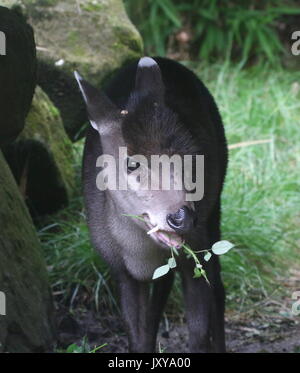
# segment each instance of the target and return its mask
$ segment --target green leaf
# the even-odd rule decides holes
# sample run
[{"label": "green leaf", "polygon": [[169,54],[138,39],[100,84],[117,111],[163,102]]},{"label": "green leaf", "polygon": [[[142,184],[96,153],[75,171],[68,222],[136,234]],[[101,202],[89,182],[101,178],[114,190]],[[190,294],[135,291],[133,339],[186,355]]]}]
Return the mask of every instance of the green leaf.
[{"label": "green leaf", "polygon": [[154,271],[152,279],[156,279],[165,275],[169,272],[170,268],[168,264],[164,265],[159,267]]},{"label": "green leaf", "polygon": [[274,63],[274,57],[273,50],[269,43],[269,40],[267,36],[262,29],[260,31],[258,28],[257,32],[257,36],[262,50],[265,54],[269,60],[270,62]]},{"label": "green leaf", "polygon": [[82,353],[82,347],[75,344],[75,343],[70,345],[69,345],[66,350],[66,353]]},{"label": "green leaf", "polygon": [[275,12],[278,16],[287,15],[298,15],[300,14],[300,10],[299,7],[277,7],[275,8],[268,8],[268,12],[271,13]]},{"label": "green leaf", "polygon": [[154,43],[156,49],[156,53],[160,55],[164,55],[165,50],[164,39],[161,34],[163,34],[162,33],[159,16],[158,15],[158,4],[155,2],[151,8],[149,21],[151,26],[151,33]]},{"label": "green leaf", "polygon": [[199,8],[197,13],[204,18],[206,18],[206,19],[211,21],[215,21],[217,20],[217,16],[216,12],[212,12],[209,10],[202,8],[200,10]]},{"label": "green leaf", "polygon": [[178,13],[176,8],[170,0],[160,0],[158,3],[158,4],[164,12],[166,17],[169,18],[170,22],[171,20],[175,26],[179,28],[180,26],[181,28],[181,21]]},{"label": "green leaf", "polygon": [[176,261],[174,257],[172,257],[168,259],[168,265],[170,269],[175,268],[177,266]]},{"label": "green leaf", "polygon": [[242,53],[242,60],[241,64],[243,64],[248,60],[251,48],[253,44],[253,35],[254,31],[250,29],[246,36],[243,44]]},{"label": "green leaf", "polygon": [[196,267],[194,269],[194,274],[193,278],[199,278],[203,276],[208,284],[210,284],[206,274],[206,271],[204,269],[200,269]]},{"label": "green leaf", "polygon": [[204,256],[204,259],[205,261],[209,261],[212,255],[208,250]]},{"label": "green leaf", "polygon": [[234,245],[228,241],[224,240],[223,240],[215,243],[212,247],[212,252],[217,255],[222,255],[226,253],[231,249],[235,246]]},{"label": "green leaf", "polygon": [[194,269],[194,274],[193,278],[199,278],[203,275],[202,274],[201,270],[196,267]]}]

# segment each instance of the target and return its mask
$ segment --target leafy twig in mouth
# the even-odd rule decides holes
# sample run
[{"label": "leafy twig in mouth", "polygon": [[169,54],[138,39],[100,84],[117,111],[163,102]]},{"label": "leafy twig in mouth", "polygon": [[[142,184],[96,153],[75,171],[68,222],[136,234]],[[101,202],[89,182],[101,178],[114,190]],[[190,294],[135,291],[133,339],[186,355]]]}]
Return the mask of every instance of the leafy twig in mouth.
[{"label": "leafy twig in mouth", "polygon": [[[224,254],[234,247],[234,245],[228,241],[223,240],[217,242],[208,250],[193,251],[191,247],[187,244],[183,243],[181,247],[183,247],[184,251],[187,255],[187,258],[191,257],[195,261],[194,274],[193,278],[199,278],[203,276],[209,285],[209,281],[205,271],[196,254],[196,253],[205,252],[204,260],[209,261],[212,255],[210,252],[211,251],[216,255],[220,255]],[[176,248],[174,246],[170,247],[172,257],[168,258],[168,264],[158,267],[154,272],[152,279],[155,279],[163,276],[169,272],[169,270],[175,268],[177,265],[174,253],[178,256],[179,254]]]},{"label": "leafy twig in mouth", "polygon": [[[185,253],[187,254],[187,258],[191,257],[195,261],[194,274],[193,278],[199,278],[203,276],[209,285],[209,281],[205,271],[196,254],[198,253],[205,252],[204,259],[205,261],[209,261],[212,256],[211,251],[216,255],[222,255],[224,254],[234,247],[234,245],[228,241],[224,240],[223,241],[219,241],[213,244],[211,248],[207,250],[193,251],[191,247],[187,243],[183,243],[181,247],[183,248]],[[165,275],[171,270],[169,269],[174,269],[177,265],[176,260],[174,255],[179,256],[178,249],[174,246],[170,246],[171,253],[171,257],[168,259],[168,263],[164,265],[157,268],[156,269],[153,274],[152,279],[156,279]],[[144,218],[138,215],[126,214],[121,214],[124,216],[132,217],[140,220],[146,222]],[[151,234],[159,230],[157,225],[147,232],[147,234]]]}]

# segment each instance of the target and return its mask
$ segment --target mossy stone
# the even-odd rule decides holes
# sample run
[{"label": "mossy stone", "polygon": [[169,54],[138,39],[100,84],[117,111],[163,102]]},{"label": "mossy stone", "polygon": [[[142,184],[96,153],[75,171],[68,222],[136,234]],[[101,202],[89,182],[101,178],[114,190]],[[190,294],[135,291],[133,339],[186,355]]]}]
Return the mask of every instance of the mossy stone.
[{"label": "mossy stone", "polygon": [[47,214],[54,213],[59,209],[67,205],[76,188],[75,183],[75,174],[74,167],[73,146],[64,129],[60,115],[58,110],[41,88],[37,86],[32,103],[31,108],[26,120],[26,126],[16,141],[8,146],[4,150],[4,154],[30,211],[33,218]]},{"label": "mossy stone", "polygon": [[0,271],[0,291],[4,293],[6,298],[6,315],[0,315],[0,352],[41,352],[51,350],[54,338],[53,305],[48,280],[45,262],[41,251],[41,247],[31,219],[11,172],[0,150]]}]

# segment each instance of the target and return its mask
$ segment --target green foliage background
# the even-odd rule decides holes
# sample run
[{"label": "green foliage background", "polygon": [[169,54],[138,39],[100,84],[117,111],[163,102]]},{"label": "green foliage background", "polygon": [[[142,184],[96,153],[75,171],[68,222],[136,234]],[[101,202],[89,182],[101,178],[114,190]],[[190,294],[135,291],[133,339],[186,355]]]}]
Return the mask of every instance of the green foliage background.
[{"label": "green foliage background", "polygon": [[171,37],[182,30],[186,30],[190,35],[190,54],[194,59],[199,58],[207,61],[222,60],[231,60],[238,61],[242,66],[254,57],[262,58],[274,64],[279,62],[279,57],[285,52],[279,36],[279,22],[287,22],[286,16],[300,15],[300,8],[296,1],[274,0],[232,0],[228,1],[216,0],[124,0],[131,19],[143,36],[146,54],[166,55],[168,48],[168,44]]}]

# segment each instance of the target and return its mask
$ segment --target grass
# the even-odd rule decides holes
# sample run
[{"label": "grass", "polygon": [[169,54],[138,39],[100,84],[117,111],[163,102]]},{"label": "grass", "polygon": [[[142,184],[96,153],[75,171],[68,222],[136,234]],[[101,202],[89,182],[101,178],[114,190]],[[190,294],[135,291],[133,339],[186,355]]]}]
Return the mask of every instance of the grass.
[{"label": "grass", "polygon": [[107,344],[108,343],[101,344],[103,345],[95,346],[93,347],[89,344],[88,339],[85,335],[80,342],[80,344],[73,343],[66,348],[64,349],[56,349],[55,352],[58,353],[92,353],[101,352],[101,349],[105,347]]},{"label": "grass", "polygon": [[295,262],[299,248],[299,223],[300,189],[298,165],[300,160],[299,146],[300,128],[298,120],[300,111],[299,88],[300,74],[281,70],[270,70],[266,67],[259,66],[242,72],[233,68],[215,66],[213,69],[203,69],[198,66],[196,70],[212,91],[219,106],[225,125],[228,143],[232,144],[250,140],[271,139],[271,143],[238,148],[230,150],[228,171],[223,196],[223,214],[222,223],[223,239],[228,239],[238,247],[222,258],[224,279],[229,299],[233,300],[232,306],[240,308],[248,303],[268,296],[279,287],[278,276],[287,275],[288,267]]},{"label": "grass", "polygon": [[82,200],[80,176],[81,172],[81,160],[83,148],[83,139],[74,145],[75,161],[75,166],[77,173],[77,189],[76,194],[71,201],[68,207],[54,215],[45,218],[39,224],[40,228],[38,232],[45,254],[50,281],[55,299],[59,304],[68,306],[72,312],[73,307],[74,308],[82,305],[89,308],[93,305],[97,311],[103,306],[110,311],[116,311],[118,308],[113,292],[114,292],[110,277],[109,271],[106,265],[90,244]]},{"label": "grass", "polygon": [[81,199],[75,199],[69,208],[56,215],[50,223],[39,231],[39,235],[43,245],[46,257],[47,265],[54,296],[58,303],[67,304],[71,310],[80,304],[89,307],[93,304],[97,310],[103,305],[111,310],[117,307],[111,288],[110,277],[108,269],[97,253],[93,249],[89,241],[88,232],[83,212],[79,210],[83,208],[78,206],[82,204]]},{"label": "grass", "polygon": [[[230,150],[230,161],[223,196],[222,238],[236,244],[235,248],[222,257],[223,276],[227,292],[228,306],[233,309],[240,310],[269,296],[280,287],[277,276],[287,276],[289,266],[295,263],[299,242],[298,236],[300,196],[299,172],[297,168],[300,160],[299,146],[300,132],[299,118],[300,110],[300,73],[280,70],[270,70],[266,67],[257,66],[247,70],[238,70],[234,67],[215,65],[211,66],[188,64],[201,78],[213,93],[222,115],[229,144],[252,140],[271,139],[271,143],[248,146]],[[71,308],[79,304],[89,305],[94,304],[97,309],[103,306],[115,311],[117,306],[114,296],[115,292],[106,266],[90,246],[82,208],[82,199],[74,199],[69,207],[47,220],[47,225],[40,230],[40,237],[43,243],[53,289],[57,301],[67,303]],[[176,314],[181,305],[180,287],[177,279],[168,308],[170,314]],[[80,153],[82,149],[82,143],[77,143],[78,154],[76,168],[80,168]]]}]

